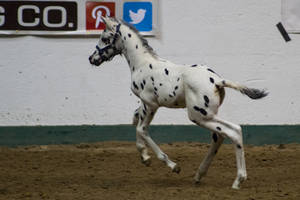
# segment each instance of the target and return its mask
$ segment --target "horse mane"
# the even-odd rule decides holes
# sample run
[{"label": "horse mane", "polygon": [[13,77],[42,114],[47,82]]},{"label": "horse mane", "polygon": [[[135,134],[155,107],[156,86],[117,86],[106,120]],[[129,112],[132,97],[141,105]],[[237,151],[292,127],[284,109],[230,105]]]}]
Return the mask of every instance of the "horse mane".
[{"label": "horse mane", "polygon": [[146,49],[152,56],[157,57],[157,55],[153,49],[148,43],[148,42],[139,32],[132,24],[130,24],[123,20],[121,20],[121,23],[126,26],[136,34],[141,41],[144,48],[145,47]]}]

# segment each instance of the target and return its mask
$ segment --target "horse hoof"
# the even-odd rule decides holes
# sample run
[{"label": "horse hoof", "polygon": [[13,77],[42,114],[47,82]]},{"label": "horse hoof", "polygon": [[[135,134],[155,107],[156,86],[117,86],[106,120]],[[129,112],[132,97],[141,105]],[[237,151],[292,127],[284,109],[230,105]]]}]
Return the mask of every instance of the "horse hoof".
[{"label": "horse hoof", "polygon": [[196,185],[200,185],[201,183],[201,181],[200,180],[196,181],[195,179],[194,184]]},{"label": "horse hoof", "polygon": [[174,165],[176,166],[172,169],[172,172],[179,174],[181,170],[181,169],[178,165]]},{"label": "horse hoof", "polygon": [[195,185],[199,185],[201,182],[199,178],[194,177],[194,181]]},{"label": "horse hoof", "polygon": [[146,160],[145,161],[142,157],[141,159],[141,161],[145,166],[149,167],[151,164],[151,159],[150,158]]}]

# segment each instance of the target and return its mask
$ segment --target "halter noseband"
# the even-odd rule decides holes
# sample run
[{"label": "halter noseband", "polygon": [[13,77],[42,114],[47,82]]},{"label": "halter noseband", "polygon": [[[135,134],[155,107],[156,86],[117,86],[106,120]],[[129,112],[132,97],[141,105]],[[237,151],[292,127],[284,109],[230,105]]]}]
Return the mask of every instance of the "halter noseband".
[{"label": "halter noseband", "polygon": [[118,37],[118,35],[120,32],[120,28],[121,24],[118,24],[116,28],[116,34],[115,32],[114,37],[112,43],[102,48],[101,48],[97,45],[96,44],[96,49],[97,49],[102,60],[105,61],[109,60],[109,58],[105,57],[102,56],[105,51],[108,51],[108,49],[115,49],[116,47],[114,46]]}]

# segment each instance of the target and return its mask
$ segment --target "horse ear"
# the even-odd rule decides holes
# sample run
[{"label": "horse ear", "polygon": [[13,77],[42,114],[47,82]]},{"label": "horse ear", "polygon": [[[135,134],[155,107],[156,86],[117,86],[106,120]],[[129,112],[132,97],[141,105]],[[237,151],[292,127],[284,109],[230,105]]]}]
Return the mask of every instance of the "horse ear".
[{"label": "horse ear", "polygon": [[107,29],[112,30],[113,25],[111,19],[110,21],[109,17],[101,16],[102,21],[105,23]]},{"label": "horse ear", "polygon": [[101,16],[101,18],[104,24],[106,25],[107,24],[107,20],[108,18],[104,16]]},{"label": "horse ear", "polygon": [[106,17],[105,16],[101,16],[101,20],[102,20],[105,25],[106,23]]}]

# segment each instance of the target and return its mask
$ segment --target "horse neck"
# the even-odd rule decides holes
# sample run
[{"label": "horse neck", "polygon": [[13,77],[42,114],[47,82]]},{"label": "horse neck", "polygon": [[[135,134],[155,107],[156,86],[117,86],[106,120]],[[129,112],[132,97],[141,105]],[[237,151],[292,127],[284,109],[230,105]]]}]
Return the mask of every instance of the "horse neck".
[{"label": "horse neck", "polygon": [[124,47],[123,55],[124,55],[127,61],[132,72],[139,69],[143,67],[148,63],[155,59],[151,53],[144,46],[141,40],[137,34],[128,28],[127,27],[123,29],[122,30],[122,40]]}]

